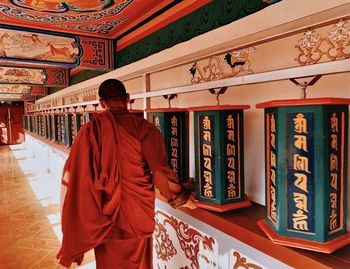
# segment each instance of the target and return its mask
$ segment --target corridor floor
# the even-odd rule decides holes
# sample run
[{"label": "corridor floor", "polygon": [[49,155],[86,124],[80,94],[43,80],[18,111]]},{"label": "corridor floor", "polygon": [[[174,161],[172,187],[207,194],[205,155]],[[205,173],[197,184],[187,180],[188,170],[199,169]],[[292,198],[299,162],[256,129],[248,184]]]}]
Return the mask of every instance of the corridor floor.
[{"label": "corridor floor", "polygon": [[[0,269],[50,269],[65,268],[59,265],[55,257],[60,247],[61,234],[59,210],[59,185],[60,180],[36,170],[36,166],[35,159],[26,156],[25,145],[12,146],[0,146]],[[95,268],[93,252],[90,252],[85,256],[84,265],[78,268],[91,269]],[[75,265],[70,268],[77,268]]]}]

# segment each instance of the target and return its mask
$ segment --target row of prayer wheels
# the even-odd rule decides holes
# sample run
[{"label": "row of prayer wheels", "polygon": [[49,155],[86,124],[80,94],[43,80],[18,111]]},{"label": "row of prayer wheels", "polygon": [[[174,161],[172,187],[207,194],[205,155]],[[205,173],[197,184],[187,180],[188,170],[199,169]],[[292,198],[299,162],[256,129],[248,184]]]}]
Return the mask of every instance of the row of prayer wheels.
[{"label": "row of prayer wheels", "polygon": [[[62,145],[67,147],[71,147],[81,127],[85,124],[90,121],[97,112],[84,112],[82,113],[44,113],[28,115],[24,115],[23,120],[23,128],[28,131],[41,136],[47,139],[58,143]],[[132,110],[131,112],[139,116],[143,116],[143,111],[139,110]]]},{"label": "row of prayer wheels", "polygon": [[[350,235],[347,231],[347,165],[348,131],[348,107],[350,99],[340,98],[314,98],[315,99],[280,100],[257,104],[256,107],[265,109],[265,170],[266,202],[265,219],[258,222],[259,226],[275,243],[322,252],[330,253],[350,242]],[[244,150],[243,146],[244,128],[243,124],[244,110],[250,108],[247,104],[237,106],[215,106],[207,107],[151,109],[147,110],[151,122],[156,125],[164,136],[169,165],[184,183],[189,177],[189,111],[194,113],[195,172],[196,200],[199,207],[220,212],[250,206],[250,201],[244,192]],[[25,116],[23,125],[26,129],[67,146],[71,146],[80,127],[92,117],[92,113],[68,113],[59,115],[47,115]]]},{"label": "row of prayer wheels", "polygon": [[[263,108],[265,112],[265,170],[266,202],[265,219],[258,222],[259,226],[268,236],[275,243],[321,252],[330,253],[350,243],[350,234],[347,230],[347,165],[348,131],[348,107],[350,99],[342,98],[314,98],[315,99],[280,100],[257,104],[256,108]],[[243,122],[244,110],[250,107],[246,105],[239,106],[226,106],[196,107],[185,109],[149,109],[150,119],[160,130],[165,138],[169,164],[184,182],[188,177],[188,143],[188,113],[192,111],[194,115],[195,170],[196,200],[199,207],[220,212],[249,206],[250,202],[244,191],[244,152],[243,145],[244,129]]]}]

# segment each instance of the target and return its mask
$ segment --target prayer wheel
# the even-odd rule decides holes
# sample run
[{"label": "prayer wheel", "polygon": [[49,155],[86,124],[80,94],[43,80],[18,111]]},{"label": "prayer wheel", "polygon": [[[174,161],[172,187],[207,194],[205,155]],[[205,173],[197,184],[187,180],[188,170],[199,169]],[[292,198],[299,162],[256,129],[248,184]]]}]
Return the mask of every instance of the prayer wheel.
[{"label": "prayer wheel", "polygon": [[161,109],[147,109],[146,112],[148,112],[150,116],[149,119],[160,131],[164,137],[167,156],[169,166],[170,166],[177,175],[182,183],[189,181],[189,164],[188,143],[189,139],[188,132],[188,110],[179,108],[163,108]]},{"label": "prayer wheel", "polygon": [[75,113],[73,113],[71,119],[71,143],[70,147],[73,144],[76,137],[81,127],[81,114]]},{"label": "prayer wheel", "polygon": [[265,158],[266,205],[265,220],[260,220],[258,224],[274,243],[326,253],[330,253],[350,242],[350,233],[347,233],[347,160],[348,126],[348,107],[350,99],[336,98],[313,98],[315,99],[278,100],[257,104],[256,108],[265,108]]},{"label": "prayer wheel", "polygon": [[45,119],[45,138],[50,139],[51,135],[51,115],[47,114],[44,115]]},{"label": "prayer wheel", "polygon": [[81,114],[80,119],[81,126],[79,127],[81,127],[85,124],[91,121],[93,117],[96,113],[99,113],[97,112],[85,112]]},{"label": "prayer wheel", "polygon": [[62,142],[65,146],[70,147],[72,146],[73,139],[72,134],[72,120],[73,114],[67,113],[63,115],[64,123],[64,132],[63,136],[64,138]]},{"label": "prayer wheel", "polygon": [[52,119],[52,125],[51,123],[52,131],[51,133],[52,135],[51,139],[54,141],[58,142],[59,141],[60,133],[60,128],[59,115],[57,114],[52,114],[51,121]]},{"label": "prayer wheel", "polygon": [[252,204],[245,194],[244,189],[244,161],[243,138],[243,110],[251,107],[247,105],[235,106],[220,106],[198,107],[188,109],[194,112],[195,164],[196,194],[197,206],[207,209],[220,212],[246,207]]}]

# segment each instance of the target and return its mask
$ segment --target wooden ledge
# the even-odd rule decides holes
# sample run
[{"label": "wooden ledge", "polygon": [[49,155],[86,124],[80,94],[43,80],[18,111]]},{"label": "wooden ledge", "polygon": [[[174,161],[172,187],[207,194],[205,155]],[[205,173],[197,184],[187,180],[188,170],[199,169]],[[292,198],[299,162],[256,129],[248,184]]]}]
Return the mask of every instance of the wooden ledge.
[{"label": "wooden ledge", "polygon": [[294,268],[340,268],[338,269],[350,268],[350,245],[344,247],[331,254],[320,253],[306,250],[283,246],[273,243],[258,226],[257,223],[259,220],[264,218],[264,208],[265,207],[252,202],[252,206],[227,212],[220,213],[199,208],[192,210],[185,208],[181,208],[180,210],[197,219],[213,227],[274,258]]}]

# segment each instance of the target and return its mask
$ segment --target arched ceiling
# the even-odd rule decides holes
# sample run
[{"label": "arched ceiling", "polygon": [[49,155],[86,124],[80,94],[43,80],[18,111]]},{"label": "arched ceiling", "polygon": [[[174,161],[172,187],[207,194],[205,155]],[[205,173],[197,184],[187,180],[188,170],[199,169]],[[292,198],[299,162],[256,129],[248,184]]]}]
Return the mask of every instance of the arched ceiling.
[{"label": "arched ceiling", "polygon": [[[74,61],[81,56],[82,51],[91,53],[88,48],[83,46],[90,40],[99,40],[104,39],[108,48],[104,54],[112,58],[116,50],[114,41],[118,39],[118,44],[125,47],[149,34],[209,3],[211,0],[69,0],[5,0],[0,2],[0,100],[16,100],[44,94],[46,86],[55,86],[58,82],[67,86],[69,78],[69,68],[78,67],[85,60],[79,59],[78,65]],[[86,59],[85,67],[91,64]],[[106,69],[113,67],[112,62]]]}]

